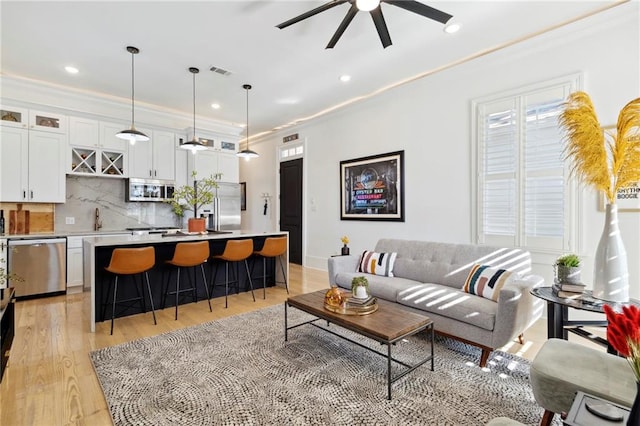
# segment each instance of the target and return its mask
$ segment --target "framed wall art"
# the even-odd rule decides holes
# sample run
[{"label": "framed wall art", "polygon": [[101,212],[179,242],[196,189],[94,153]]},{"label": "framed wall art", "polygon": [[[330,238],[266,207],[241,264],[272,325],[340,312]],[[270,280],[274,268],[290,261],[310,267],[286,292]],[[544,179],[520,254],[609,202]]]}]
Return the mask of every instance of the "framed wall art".
[{"label": "framed wall art", "polygon": [[404,151],[398,151],[389,153],[347,160],[340,162],[340,181],[341,185],[340,200],[341,209],[340,216],[341,220],[404,221]]}]

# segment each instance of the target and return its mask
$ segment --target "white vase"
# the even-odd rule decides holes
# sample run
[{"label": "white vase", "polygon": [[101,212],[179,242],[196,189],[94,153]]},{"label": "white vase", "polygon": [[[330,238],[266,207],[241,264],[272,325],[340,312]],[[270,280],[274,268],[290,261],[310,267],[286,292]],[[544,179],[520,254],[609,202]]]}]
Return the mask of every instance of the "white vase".
[{"label": "white vase", "polygon": [[594,279],[593,296],[599,299],[616,302],[629,302],[629,290],[628,269],[626,251],[620,233],[618,222],[618,206],[615,204],[607,204],[604,228],[596,253],[594,261],[595,270],[594,273]]}]

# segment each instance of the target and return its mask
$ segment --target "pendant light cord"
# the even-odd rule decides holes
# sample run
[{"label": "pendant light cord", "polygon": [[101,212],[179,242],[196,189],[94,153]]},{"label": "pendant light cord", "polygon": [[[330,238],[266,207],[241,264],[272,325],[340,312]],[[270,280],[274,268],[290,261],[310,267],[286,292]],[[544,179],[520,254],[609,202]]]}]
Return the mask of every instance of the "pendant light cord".
[{"label": "pendant light cord", "polygon": [[132,60],[132,71],[131,86],[132,84],[131,94],[132,100],[131,98],[132,108],[132,122],[131,126],[133,130],[134,127],[134,121],[135,123],[134,116],[134,86],[135,88],[134,81],[134,62],[135,52],[131,52]]},{"label": "pendant light cord", "polygon": [[193,141],[196,141],[196,135],[195,118],[196,110],[195,85],[195,72],[193,72]]},{"label": "pendant light cord", "polygon": [[249,88],[246,88],[246,130],[247,146],[247,150],[249,150]]}]

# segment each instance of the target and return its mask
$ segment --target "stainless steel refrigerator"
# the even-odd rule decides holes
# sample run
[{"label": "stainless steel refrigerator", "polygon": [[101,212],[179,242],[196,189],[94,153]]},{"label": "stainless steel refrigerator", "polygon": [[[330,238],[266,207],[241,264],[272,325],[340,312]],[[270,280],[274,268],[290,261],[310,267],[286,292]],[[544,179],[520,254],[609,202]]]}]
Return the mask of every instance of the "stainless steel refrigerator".
[{"label": "stainless steel refrigerator", "polygon": [[208,218],[207,227],[208,231],[232,231],[241,229],[241,204],[240,185],[236,183],[229,183],[219,182],[218,187],[215,192],[215,196],[212,204],[203,206],[201,210],[202,215]]}]

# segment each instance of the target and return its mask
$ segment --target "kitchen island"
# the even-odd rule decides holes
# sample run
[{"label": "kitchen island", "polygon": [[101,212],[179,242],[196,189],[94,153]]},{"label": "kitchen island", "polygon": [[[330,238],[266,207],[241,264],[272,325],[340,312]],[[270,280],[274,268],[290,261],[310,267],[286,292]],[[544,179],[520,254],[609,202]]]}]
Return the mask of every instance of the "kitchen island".
[{"label": "kitchen island", "polygon": [[[110,296],[105,294],[112,276],[103,270],[109,263],[114,248],[131,248],[149,246],[154,246],[156,254],[156,260],[155,267],[149,271],[154,303],[158,310],[161,306],[162,292],[167,269],[164,261],[172,258],[176,243],[183,242],[209,241],[211,256],[217,255],[223,252],[227,240],[252,238],[254,242],[254,250],[260,250],[266,237],[273,237],[288,236],[288,232],[260,232],[233,231],[221,233],[214,232],[203,235],[161,234],[108,236],[98,236],[83,238],[84,274],[85,287],[89,287],[91,295],[90,331],[95,332],[95,323],[105,320],[102,310],[97,311]],[[271,270],[276,269],[277,284],[284,286],[284,278],[279,268],[275,268],[275,263],[272,258],[267,264],[267,273]],[[263,275],[262,262],[255,262],[255,269],[254,276]],[[288,250],[283,256],[287,278],[289,274]],[[141,310],[130,309],[119,316],[134,315]],[[224,279],[224,268],[218,274],[216,282]],[[254,289],[262,287],[261,280],[255,280]],[[250,267],[254,259],[248,259]],[[207,269],[207,280],[210,273]],[[244,277],[241,272],[240,279]]]}]

